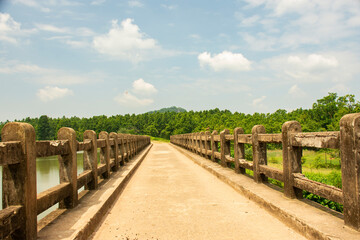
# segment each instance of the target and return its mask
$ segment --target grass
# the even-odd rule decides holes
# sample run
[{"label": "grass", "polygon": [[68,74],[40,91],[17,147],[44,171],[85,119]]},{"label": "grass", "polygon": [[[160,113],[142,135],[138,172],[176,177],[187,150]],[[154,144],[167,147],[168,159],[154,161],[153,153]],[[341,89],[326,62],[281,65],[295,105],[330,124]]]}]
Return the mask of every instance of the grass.
[{"label": "grass", "polygon": [[158,137],[150,137],[151,139],[151,141],[160,142],[170,142],[170,140]]}]

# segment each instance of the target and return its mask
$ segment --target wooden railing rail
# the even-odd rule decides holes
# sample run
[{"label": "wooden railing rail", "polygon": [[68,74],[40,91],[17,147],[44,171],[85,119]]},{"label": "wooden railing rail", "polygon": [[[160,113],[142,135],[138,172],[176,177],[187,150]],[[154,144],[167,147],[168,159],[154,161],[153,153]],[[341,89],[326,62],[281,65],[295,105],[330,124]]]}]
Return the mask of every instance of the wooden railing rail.
[{"label": "wooden railing rail", "polygon": [[[150,143],[150,137],[124,134],[101,132],[98,140],[95,132],[91,130],[84,131],[84,142],[77,142],[75,130],[65,127],[58,130],[58,140],[52,141],[35,141],[35,129],[30,124],[13,122],[5,125],[1,131],[2,142],[0,142],[0,164],[3,168],[2,192],[3,208],[0,212],[0,239],[4,239],[10,236],[14,239],[37,239],[37,215],[58,203],[60,208],[74,208],[78,203],[78,190],[83,187],[87,190],[96,190],[98,186],[98,175],[105,179],[111,177],[111,172],[115,172]],[[36,190],[36,157],[43,157],[54,156],[58,155],[60,184],[46,190],[38,194]],[[83,151],[83,165],[84,171],[77,175],[77,151]],[[98,149],[100,149],[100,164],[98,164]]]},{"label": "wooden railing rail", "polygon": [[[253,126],[251,134],[244,134],[243,128],[234,128],[234,134],[230,134],[230,130],[226,129],[219,134],[215,130],[209,137],[209,133],[205,134],[206,137],[201,138],[205,133],[194,133],[175,135],[170,137],[171,143],[175,144],[190,150],[214,161],[218,160],[221,165],[225,167],[229,167],[230,163],[234,163],[235,172],[245,174],[245,169],[253,170],[253,179],[258,183],[263,183],[268,181],[268,177],[280,181],[284,183],[284,195],[289,198],[296,198],[301,199],[303,190],[307,191],[338,203],[343,204],[344,224],[360,231],[360,117],[360,113],[345,115],[340,122],[340,131],[330,132],[301,132],[301,125],[295,121],[290,121],[283,124],[281,133],[273,134],[269,134],[265,132],[265,128],[261,125]],[[302,174],[302,167],[301,160],[303,147],[322,148],[340,149],[342,184],[342,189],[308,179]],[[271,167],[267,165],[267,143],[273,143],[282,144],[283,166],[282,170]],[[245,144],[252,145],[253,160],[249,161],[245,159]],[[234,148],[234,157],[231,156],[230,151],[231,142],[233,142]]]}]

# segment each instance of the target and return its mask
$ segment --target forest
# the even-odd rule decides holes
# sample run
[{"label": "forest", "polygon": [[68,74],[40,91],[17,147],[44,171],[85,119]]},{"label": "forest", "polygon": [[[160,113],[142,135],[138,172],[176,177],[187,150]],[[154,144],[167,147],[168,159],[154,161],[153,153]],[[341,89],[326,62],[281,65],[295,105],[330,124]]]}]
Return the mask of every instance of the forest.
[{"label": "forest", "polygon": [[[318,100],[313,104],[311,109],[305,109],[301,108],[288,112],[286,110],[280,109],[272,113],[260,113],[248,114],[223,110],[216,108],[211,110],[195,111],[187,111],[182,108],[172,107],[136,115],[134,114],[116,115],[108,117],[104,115],[87,118],[71,117],[53,118],[43,115],[38,118],[32,118],[28,117],[24,119],[15,121],[31,123],[36,131],[36,136],[38,140],[51,140],[57,138],[57,131],[62,127],[71,127],[76,131],[78,140],[82,140],[84,131],[89,129],[94,130],[97,134],[101,131],[146,135],[168,139],[171,135],[194,132],[215,130],[220,131],[227,128],[231,131],[237,127],[242,127],[246,133],[250,133],[253,126],[259,124],[264,125],[267,133],[277,133],[281,132],[281,127],[284,122],[291,120],[297,120],[302,126],[302,131],[307,132],[330,131],[335,131],[339,130],[339,122],[342,116],[349,113],[360,112],[360,102],[356,100],[354,95],[350,94],[343,96],[339,96],[335,93],[328,93],[328,95]],[[7,122],[0,122],[0,131],[6,123]]]}]

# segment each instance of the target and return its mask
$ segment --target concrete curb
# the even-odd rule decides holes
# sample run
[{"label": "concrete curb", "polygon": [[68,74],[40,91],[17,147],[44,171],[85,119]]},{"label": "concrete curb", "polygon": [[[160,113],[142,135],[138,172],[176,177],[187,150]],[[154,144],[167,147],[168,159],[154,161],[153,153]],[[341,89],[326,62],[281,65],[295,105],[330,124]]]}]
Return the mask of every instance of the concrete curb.
[{"label": "concrete curb", "polygon": [[189,151],[172,144],[172,146],[191,160],[202,167],[233,188],[251,200],[255,202],[274,216],[296,231],[309,239],[333,240],[336,239],[360,239],[360,233],[345,226],[342,219],[340,218],[340,214],[318,204],[314,208],[314,203],[306,199],[302,200],[291,199],[285,198],[282,192],[275,190],[264,184],[257,184],[250,178],[241,174],[237,174],[231,169],[222,167],[221,165],[212,161],[201,157]]},{"label": "concrete curb", "polygon": [[94,191],[91,191],[81,199],[78,206],[64,213],[47,226],[42,229],[38,232],[38,239],[88,239],[88,238],[98,226],[102,219],[121,193],[128,182],[134,174],[150,150],[153,144],[151,144],[132,160],[129,162],[117,172],[112,174],[110,179],[100,185],[98,190]]}]

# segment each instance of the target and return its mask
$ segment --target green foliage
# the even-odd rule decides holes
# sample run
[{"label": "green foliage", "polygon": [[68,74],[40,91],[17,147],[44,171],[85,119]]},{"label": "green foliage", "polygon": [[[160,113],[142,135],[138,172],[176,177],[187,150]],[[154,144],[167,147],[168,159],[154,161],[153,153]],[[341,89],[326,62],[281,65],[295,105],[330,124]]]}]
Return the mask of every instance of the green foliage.
[{"label": "green foliage", "polygon": [[[290,112],[280,109],[272,113],[262,113],[246,114],[237,112],[232,113],[228,110],[222,110],[216,109],[199,111],[195,112],[176,107],[165,108],[160,110],[137,115],[133,114],[117,115],[109,117],[103,115],[86,118],[73,117],[51,118],[44,116],[37,118],[27,118],[19,121],[30,123],[37,130],[37,139],[56,139],[58,130],[62,127],[71,127],[76,131],[78,140],[81,140],[83,132],[88,129],[93,130],[98,134],[101,131],[114,132],[147,135],[169,139],[171,135],[203,131],[212,131],[216,130],[219,132],[226,128],[230,129],[231,133],[235,127],[242,127],[246,133],[250,133],[253,126],[259,124],[263,124],[267,133],[281,133],[281,128],[283,123],[290,120],[295,120],[299,121],[304,132],[311,131],[339,130],[339,121],[343,115],[354,112],[360,112],[360,103],[356,101],[354,95],[348,95],[339,97],[334,93],[329,93],[329,95],[316,101],[311,109],[304,109],[300,108]],[[274,144],[269,144],[267,149],[279,149],[281,146]],[[247,157],[252,160],[252,153],[247,150]],[[3,127],[6,122],[0,123],[0,129]]]}]

